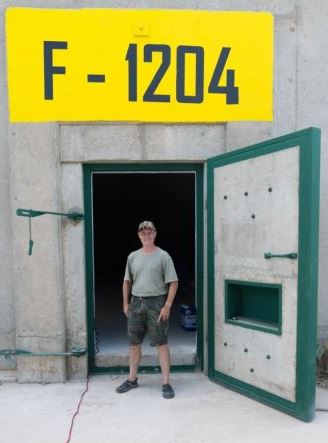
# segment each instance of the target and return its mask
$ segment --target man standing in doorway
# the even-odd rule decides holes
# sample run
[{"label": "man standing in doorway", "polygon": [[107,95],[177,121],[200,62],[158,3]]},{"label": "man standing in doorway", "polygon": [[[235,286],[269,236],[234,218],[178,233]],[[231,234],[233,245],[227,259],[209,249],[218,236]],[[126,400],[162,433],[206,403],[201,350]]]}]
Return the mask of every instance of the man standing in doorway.
[{"label": "man standing in doorway", "polygon": [[[170,312],[178,287],[178,280],[172,259],[168,253],[155,245],[156,231],[154,224],[150,221],[143,221],[138,228],[138,235],[143,247],[133,252],[128,256],[123,284],[123,309],[128,321],[128,334],[130,345],[130,369],[129,378],[122,384],[116,388],[116,392],[123,393],[139,386],[137,375],[138,369],[141,359],[141,344],[147,330],[150,338],[150,344],[157,347],[158,355],[163,378],[162,395],[165,399],[174,398],[174,391],[169,381],[170,371],[170,356],[167,339]],[[133,295],[129,304],[130,291]]]}]

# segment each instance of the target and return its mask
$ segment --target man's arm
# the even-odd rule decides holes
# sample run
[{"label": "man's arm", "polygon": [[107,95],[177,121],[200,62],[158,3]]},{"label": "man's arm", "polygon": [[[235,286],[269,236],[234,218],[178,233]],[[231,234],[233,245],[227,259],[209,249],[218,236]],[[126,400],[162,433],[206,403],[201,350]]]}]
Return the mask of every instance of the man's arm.
[{"label": "man's arm", "polygon": [[129,302],[129,297],[131,289],[131,282],[128,280],[124,280],[123,282],[123,286],[122,290],[123,294],[123,310],[126,316],[127,316],[128,312]]},{"label": "man's arm", "polygon": [[175,298],[178,287],[178,281],[174,281],[169,284],[168,294],[166,302],[162,309],[161,309],[158,321],[159,322],[162,320],[166,320],[169,318],[170,314],[171,307]]}]

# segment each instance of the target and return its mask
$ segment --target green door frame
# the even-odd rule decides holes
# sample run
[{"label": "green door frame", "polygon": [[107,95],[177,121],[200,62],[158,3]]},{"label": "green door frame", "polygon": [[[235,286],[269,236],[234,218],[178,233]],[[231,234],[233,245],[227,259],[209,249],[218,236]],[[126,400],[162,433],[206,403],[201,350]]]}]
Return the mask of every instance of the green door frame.
[{"label": "green door frame", "polygon": [[[220,383],[305,421],[313,420],[315,408],[316,350],[317,318],[317,295],[319,204],[320,170],[320,128],[309,128],[221,155],[208,160],[208,177],[207,181],[208,189],[208,251],[208,357],[209,377],[214,381]],[[297,325],[296,361],[296,401],[292,402],[230,376],[215,369],[214,309],[215,305],[214,282],[215,278],[214,263],[214,169],[229,164],[272,153],[295,146],[299,146],[300,157],[299,174],[299,254],[298,287]]]},{"label": "green door frame", "polygon": [[[196,187],[195,191],[196,223],[196,246],[195,262],[197,314],[197,360],[195,365],[187,365],[171,366],[172,371],[203,370],[204,355],[203,332],[204,327],[203,320],[203,305],[204,301],[203,294],[204,287],[203,256],[203,229],[204,221],[203,198],[203,173],[204,165],[199,163],[160,163],[149,163],[127,164],[107,163],[105,164],[83,164],[85,223],[85,252],[86,274],[87,310],[88,348],[88,369],[89,373],[124,373],[128,372],[129,367],[96,367],[95,362],[95,341],[94,332],[95,328],[94,317],[94,292],[93,247],[92,198],[92,174],[95,172],[120,172],[131,173],[135,172],[139,173],[156,172],[160,173],[179,172],[190,172],[195,173],[195,183]],[[159,372],[159,366],[144,366],[139,369],[144,372]]]}]

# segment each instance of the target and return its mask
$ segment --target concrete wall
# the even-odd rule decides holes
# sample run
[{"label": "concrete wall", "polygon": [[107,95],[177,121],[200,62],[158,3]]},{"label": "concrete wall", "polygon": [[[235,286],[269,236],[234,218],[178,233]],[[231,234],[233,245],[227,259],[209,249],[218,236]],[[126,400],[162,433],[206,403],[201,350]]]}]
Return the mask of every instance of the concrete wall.
[{"label": "concrete wall", "polygon": [[[12,254],[13,250],[11,221],[12,217],[11,211],[10,192],[10,167],[9,163],[8,124],[7,91],[6,84],[6,68],[4,55],[5,51],[4,24],[4,10],[0,9],[1,22],[0,27],[0,54],[1,52],[0,73],[1,82],[0,93],[0,203],[1,207],[0,226],[0,249],[1,253],[0,268],[0,349],[7,348],[14,348],[16,340],[14,314],[15,316],[14,301],[13,270],[13,259]],[[0,370],[10,370],[16,368],[16,361],[14,358],[6,360],[5,358],[0,356]]]},{"label": "concrete wall", "polygon": [[328,122],[327,118],[328,88],[328,43],[325,29],[327,25],[326,15],[328,11],[328,4],[322,0],[313,2],[302,2],[302,7],[298,7],[298,46],[297,69],[296,120],[297,128],[308,126],[316,126],[322,129],[321,148],[321,165],[320,230],[319,265],[319,294],[318,317],[318,337],[320,341],[328,341],[328,277],[327,273],[328,265]]},{"label": "concrete wall", "polygon": [[[34,352],[44,352],[48,351],[61,352],[65,350],[65,336],[62,268],[60,232],[60,220],[52,216],[45,216],[32,219],[32,236],[35,242],[33,253],[30,257],[27,253],[29,231],[27,219],[12,215],[13,236],[14,273],[16,348],[30,350]],[[20,125],[12,125],[9,139],[11,174],[12,208],[38,208],[50,210],[59,208],[61,204],[58,182],[59,167],[57,134],[58,128],[55,124]],[[49,381],[53,379],[60,381],[65,380],[65,360],[55,357],[18,357],[17,368],[20,381]]]},{"label": "concrete wall", "polygon": [[[32,257],[27,256],[28,238],[28,220],[15,216],[17,207],[67,211],[74,207],[83,209],[81,161],[202,161],[210,156],[310,126],[322,127],[322,153],[318,335],[321,340],[328,336],[328,295],[327,291],[328,239],[328,151],[327,144],[328,122],[326,118],[328,79],[328,42],[326,38],[326,21],[328,5],[325,1],[288,0],[282,1],[163,0],[155,2],[147,0],[83,1],[9,1],[0,0],[1,27],[0,48],[0,196],[1,210],[0,241],[2,257],[0,264],[0,349],[17,347],[37,351],[47,350],[62,351],[74,346],[86,346],[86,340],[83,226],[49,216],[33,219],[32,226],[35,243]],[[275,47],[274,122],[257,122],[229,123],[225,125],[105,125],[9,124],[7,108],[7,82],[5,69],[4,10],[10,6],[70,8],[89,7],[154,8],[269,11],[275,14]],[[62,381],[69,377],[83,378],[86,374],[86,359],[65,359],[60,357],[4,359],[0,356],[0,369],[4,377],[11,373],[20,381]]]}]

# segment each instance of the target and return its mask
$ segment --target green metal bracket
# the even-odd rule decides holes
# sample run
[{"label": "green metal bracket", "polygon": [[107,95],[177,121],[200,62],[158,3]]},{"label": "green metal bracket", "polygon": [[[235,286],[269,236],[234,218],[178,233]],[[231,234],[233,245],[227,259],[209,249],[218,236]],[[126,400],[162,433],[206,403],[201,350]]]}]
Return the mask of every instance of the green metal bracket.
[{"label": "green metal bracket", "polygon": [[35,217],[40,216],[46,214],[61,216],[64,216],[74,221],[78,221],[83,220],[84,216],[84,214],[79,213],[75,212],[69,213],[63,213],[47,211],[41,211],[29,209],[17,209],[16,214],[19,216],[23,216],[31,218],[31,217]]},{"label": "green metal bracket", "polygon": [[268,259],[275,258],[275,257],[282,258],[297,259],[297,253],[279,254],[273,254],[269,252],[265,253],[264,254],[264,258]]},{"label": "green metal bracket", "polygon": [[27,356],[57,356],[74,357],[78,357],[78,358],[86,354],[87,350],[86,348],[72,348],[70,352],[34,352],[18,349],[0,349],[0,355],[4,355],[5,358],[8,359],[12,356],[16,355]]},{"label": "green metal bracket", "polygon": [[84,219],[84,214],[79,213],[75,212],[67,213],[63,213],[48,211],[43,211],[28,209],[23,209],[19,208],[16,212],[17,216],[21,216],[28,217],[29,219],[29,247],[28,254],[32,256],[33,245],[34,243],[32,239],[32,233],[31,218],[32,218],[47,214],[67,217],[68,218],[73,221],[77,222]]}]

